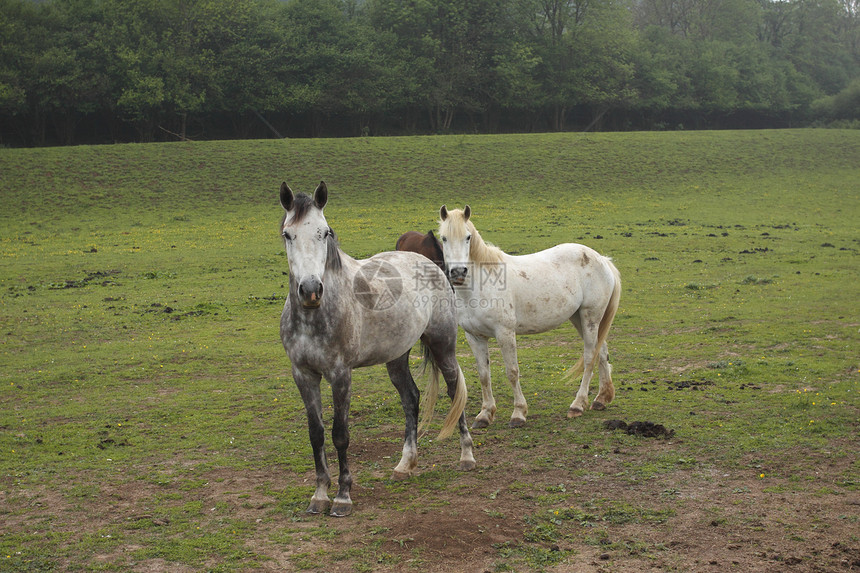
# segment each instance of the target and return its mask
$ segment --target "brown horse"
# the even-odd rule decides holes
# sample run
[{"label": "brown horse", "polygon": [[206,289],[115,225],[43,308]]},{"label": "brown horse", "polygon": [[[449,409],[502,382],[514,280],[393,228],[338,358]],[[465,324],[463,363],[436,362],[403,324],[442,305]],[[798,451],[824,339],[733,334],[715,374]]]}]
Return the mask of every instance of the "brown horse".
[{"label": "brown horse", "polygon": [[409,251],[421,254],[435,263],[445,272],[445,266],[444,257],[441,245],[431,229],[426,235],[416,231],[409,231],[400,236],[397,241],[395,247],[397,251]]}]

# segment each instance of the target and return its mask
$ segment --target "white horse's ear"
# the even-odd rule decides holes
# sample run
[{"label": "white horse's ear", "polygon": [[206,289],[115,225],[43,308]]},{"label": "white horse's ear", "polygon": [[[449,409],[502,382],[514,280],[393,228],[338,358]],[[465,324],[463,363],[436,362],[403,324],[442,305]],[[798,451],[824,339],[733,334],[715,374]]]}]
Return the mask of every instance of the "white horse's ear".
[{"label": "white horse's ear", "polygon": [[470,205],[466,205],[464,211],[464,221],[468,221],[470,217],[471,213]]},{"label": "white horse's ear", "polygon": [[446,220],[448,216],[448,211],[446,207],[446,205],[442,205],[440,211],[440,216],[442,221]]},{"label": "white horse's ear", "polygon": [[321,181],[314,193],[314,203],[319,209],[323,209],[327,202],[327,187],[324,181]]},{"label": "white horse's ear", "polygon": [[282,206],[286,211],[290,211],[293,206],[294,197],[292,192],[286,182],[282,182],[280,189],[280,202]]}]

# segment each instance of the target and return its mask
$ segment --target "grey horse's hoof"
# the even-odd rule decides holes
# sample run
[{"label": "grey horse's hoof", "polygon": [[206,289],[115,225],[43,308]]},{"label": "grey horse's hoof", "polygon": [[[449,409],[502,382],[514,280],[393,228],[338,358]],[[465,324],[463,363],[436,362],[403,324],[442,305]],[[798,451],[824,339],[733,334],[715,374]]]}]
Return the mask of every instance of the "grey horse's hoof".
[{"label": "grey horse's hoof", "polygon": [[346,517],[352,514],[353,508],[352,503],[336,502],[332,507],[330,515],[334,517]]},{"label": "grey horse's hoof", "polygon": [[591,405],[591,410],[601,411],[606,409],[606,407],[602,402],[596,401]]},{"label": "grey horse's hoof", "polygon": [[323,514],[328,513],[331,506],[331,500],[322,500],[312,499],[306,511],[307,513],[312,514]]},{"label": "grey horse's hoof", "polygon": [[572,418],[579,417],[583,415],[583,410],[578,408],[570,408],[567,414],[567,418]]},{"label": "grey horse's hoof", "polygon": [[480,429],[487,428],[489,425],[489,421],[488,421],[484,419],[476,418],[471,427],[473,429]]},{"label": "grey horse's hoof", "polygon": [[508,426],[511,428],[517,428],[522,427],[526,425],[526,421],[524,419],[518,418],[513,418],[509,421]]}]

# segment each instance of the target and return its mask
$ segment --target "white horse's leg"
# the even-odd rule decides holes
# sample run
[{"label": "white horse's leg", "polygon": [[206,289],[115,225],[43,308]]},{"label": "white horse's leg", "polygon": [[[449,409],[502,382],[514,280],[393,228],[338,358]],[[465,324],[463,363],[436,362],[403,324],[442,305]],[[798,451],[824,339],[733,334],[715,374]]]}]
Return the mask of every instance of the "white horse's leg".
[{"label": "white horse's leg", "polygon": [[514,400],[514,409],[509,424],[510,427],[520,427],[525,424],[528,407],[520,385],[518,360],[516,342],[516,335],[514,331],[504,331],[497,334],[497,339],[505,363],[506,373],[509,381],[513,390]]},{"label": "white horse's leg", "polygon": [[496,406],[492,391],[488,344],[488,339],[483,337],[466,332],[466,338],[470,346],[475,357],[477,369],[482,389],[482,409],[472,425],[473,428],[485,428],[493,421],[496,410]]},{"label": "white horse's leg", "polygon": [[614,399],[615,391],[611,376],[612,367],[608,359],[608,345],[604,342],[600,350],[599,357],[599,391],[597,396],[592,404],[591,409],[596,410],[603,410]]},{"label": "white horse's leg", "polygon": [[574,400],[570,406],[568,413],[568,418],[581,416],[588,406],[588,395],[590,383],[593,376],[594,362],[597,351],[598,328],[601,316],[597,313],[589,313],[584,309],[580,309],[578,316],[571,317],[571,321],[576,326],[582,336],[584,344],[583,357],[583,363],[584,369],[581,383]]}]

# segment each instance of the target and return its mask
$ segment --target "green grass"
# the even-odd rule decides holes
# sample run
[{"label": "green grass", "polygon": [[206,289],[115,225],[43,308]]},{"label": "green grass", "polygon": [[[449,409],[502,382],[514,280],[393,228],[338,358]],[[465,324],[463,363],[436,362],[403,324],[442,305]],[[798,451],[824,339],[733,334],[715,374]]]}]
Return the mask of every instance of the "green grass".
[{"label": "green grass", "polygon": [[[677,430],[681,446],[627,462],[623,478],[635,483],[668,475],[701,475],[714,466],[785,480],[772,487],[814,487],[802,463],[792,466],[793,451],[847,458],[856,442],[860,383],[858,316],[860,133],[856,131],[790,131],[538,135],[190,143],[0,150],[0,483],[1,490],[0,570],[121,570],[152,560],[223,571],[248,570],[271,558],[271,547],[290,550],[295,569],[313,568],[329,559],[351,559],[358,570],[399,562],[370,541],[385,536],[370,507],[358,508],[352,527],[364,532],[365,550],[319,549],[301,539],[327,540],[333,531],[304,518],[312,466],[304,415],[278,336],[278,316],[287,292],[286,259],[277,232],[279,183],[307,193],[323,178],[331,189],[327,216],[345,251],[358,258],[392,248],[401,231],[434,229],[440,205],[470,206],[483,237],[511,253],[536,251],[566,241],[583,242],[614,258],[625,287],[610,342],[618,395],[610,410],[571,422],[562,418],[575,391],[561,380],[581,349],[572,326],[521,340],[519,357],[531,421],[522,431],[504,428],[512,403],[496,348],[491,353],[499,412],[495,426],[476,437],[478,462],[530,455],[530,471],[572,471],[584,445],[597,457],[638,444],[637,438],[602,431],[604,419],[653,420]],[[400,450],[402,412],[382,367],[355,372],[352,434],[388,445],[390,459],[369,455],[354,461],[362,483],[383,490],[381,508],[412,512],[449,506],[434,493],[457,486],[449,465],[401,484],[386,480]],[[541,505],[520,543],[497,546],[499,560],[543,570],[574,554],[546,549],[546,540],[570,538],[574,522],[610,527],[622,520],[647,522],[665,517],[660,510],[601,499],[564,509],[565,491],[529,491]],[[225,471],[265,473],[238,498],[211,477]],[[478,413],[480,397],[474,365],[461,334],[461,352],[470,392],[468,414]],[[453,457],[451,443],[422,443],[422,457]],[[852,469],[826,487],[856,492],[856,461]],[[231,517],[231,507],[259,509],[262,521]],[[499,487],[489,483],[481,494],[495,514],[507,513],[487,496]]]}]

